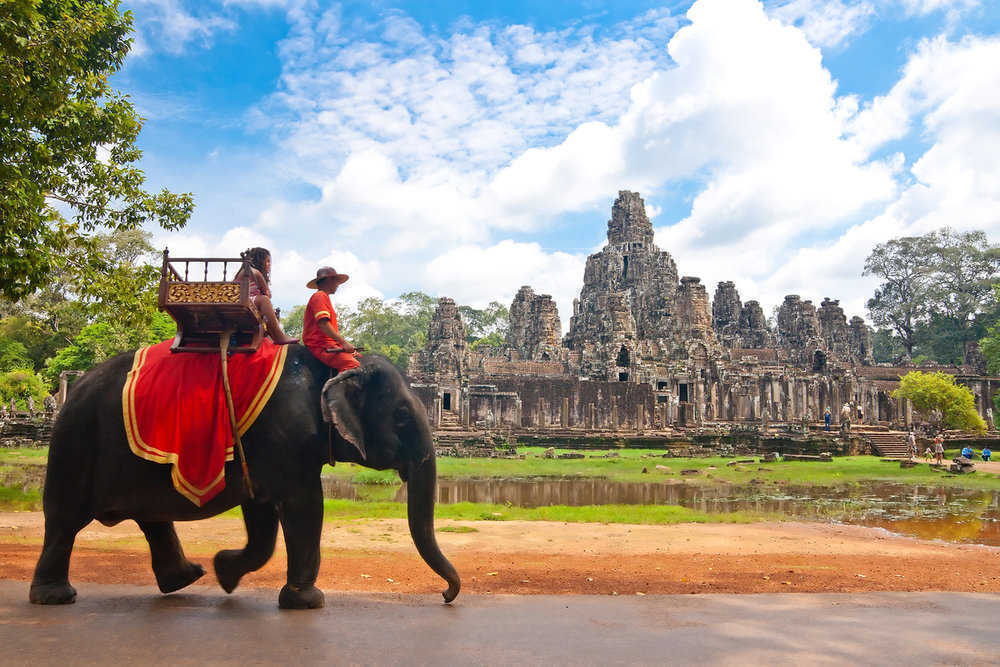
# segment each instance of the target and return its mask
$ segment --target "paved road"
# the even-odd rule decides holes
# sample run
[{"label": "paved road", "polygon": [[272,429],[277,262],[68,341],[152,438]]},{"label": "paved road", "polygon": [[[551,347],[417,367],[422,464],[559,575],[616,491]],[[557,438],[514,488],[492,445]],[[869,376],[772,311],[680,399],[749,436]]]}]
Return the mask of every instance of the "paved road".
[{"label": "paved road", "polygon": [[41,607],[28,604],[26,583],[0,580],[0,665],[72,664],[295,664],[695,664],[1000,664],[1000,595],[947,593],[808,594],[632,596],[461,596],[453,606],[442,605],[438,596],[328,594],[326,609],[283,613],[276,607],[276,591],[240,590],[231,596],[201,585],[187,593],[161,597],[152,587],[82,584],[78,603],[64,607]]}]

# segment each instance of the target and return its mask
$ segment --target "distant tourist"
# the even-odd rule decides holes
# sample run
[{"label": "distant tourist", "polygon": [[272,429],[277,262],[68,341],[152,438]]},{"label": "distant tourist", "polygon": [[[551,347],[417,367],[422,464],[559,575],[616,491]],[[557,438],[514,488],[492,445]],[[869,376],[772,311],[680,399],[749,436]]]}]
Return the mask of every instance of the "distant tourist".
[{"label": "distant tourist", "polygon": [[974,450],[970,447],[967,446],[962,448],[961,453],[961,457],[972,460],[974,456]]},{"label": "distant tourist", "polygon": [[983,461],[985,461],[989,462],[991,459],[991,450],[987,447],[985,447],[982,451],[981,456]]},{"label": "distant tourist", "polygon": [[831,423],[832,417],[829,408],[826,408],[824,414],[824,430],[828,432],[831,430]]},{"label": "distant tourist", "polygon": [[939,434],[935,436],[934,441],[935,452],[936,462],[939,465],[943,464],[943,455],[944,451],[943,444],[943,437]]},{"label": "distant tourist", "polygon": [[918,450],[915,432],[911,429],[908,436],[909,449],[911,458],[917,458]]},{"label": "distant tourist", "polygon": [[925,449],[924,456],[925,460],[930,460],[933,458],[933,454],[931,449],[932,448],[928,447]]}]

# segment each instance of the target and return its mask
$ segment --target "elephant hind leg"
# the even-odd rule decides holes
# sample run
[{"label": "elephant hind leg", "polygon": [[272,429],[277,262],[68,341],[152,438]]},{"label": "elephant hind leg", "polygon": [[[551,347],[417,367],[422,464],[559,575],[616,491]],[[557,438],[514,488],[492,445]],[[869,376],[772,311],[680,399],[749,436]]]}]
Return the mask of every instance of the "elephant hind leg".
[{"label": "elephant hind leg", "polygon": [[189,585],[204,575],[206,571],[202,566],[187,559],[176,533],[172,522],[137,521],[149,544],[153,569],[159,589],[164,594],[176,591]]},{"label": "elephant hind leg", "polygon": [[71,554],[77,533],[91,521],[92,517],[66,517],[46,512],[45,531],[42,551],[35,570],[29,593],[30,602],[36,604],[69,604],[75,602],[76,590],[69,582],[68,572]]},{"label": "elephant hind leg", "polygon": [[247,502],[241,505],[247,533],[247,545],[242,549],[222,550],[215,555],[213,563],[217,578],[221,586],[227,593],[231,593],[237,587],[242,576],[263,566],[271,557],[275,548],[278,524],[277,508],[272,504],[262,504]]}]

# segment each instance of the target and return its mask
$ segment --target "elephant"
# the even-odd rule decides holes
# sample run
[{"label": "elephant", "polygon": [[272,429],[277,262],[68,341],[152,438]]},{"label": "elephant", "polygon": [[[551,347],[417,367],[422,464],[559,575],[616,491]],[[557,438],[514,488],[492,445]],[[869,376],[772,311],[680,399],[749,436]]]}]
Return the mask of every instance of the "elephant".
[{"label": "elephant", "polygon": [[[369,354],[361,358],[361,368],[342,373],[329,382],[330,370],[301,345],[290,345],[280,378],[267,405],[242,439],[253,485],[253,498],[244,485],[239,460],[225,463],[225,489],[199,508],[174,490],[169,466],[140,459],[130,451],[123,423],[121,393],[134,356],[128,352],[96,366],[75,383],[53,427],[43,498],[45,525],[43,546],[28,594],[32,604],[68,604],[77,598],[67,574],[76,534],[94,519],[109,527],[129,518],[137,522],[149,545],[154,576],[161,592],[170,593],[191,584],[206,572],[203,567],[186,559],[172,522],[203,519],[240,505],[248,539],[244,548],[218,551],[212,562],[220,587],[231,594],[244,574],[262,568],[274,551],[279,522],[282,528],[287,550],[287,582],[279,593],[279,607],[286,609],[320,608],[325,594],[315,586],[319,570],[323,507],[321,467],[329,461],[353,462],[376,469],[395,469],[408,486],[408,522],[412,540],[425,563],[448,583],[443,598],[448,604],[460,593],[460,576],[436,543],[433,524],[436,489],[436,464],[430,427],[423,405],[414,397],[400,372],[386,358]],[[334,425],[324,422],[324,410]]]}]

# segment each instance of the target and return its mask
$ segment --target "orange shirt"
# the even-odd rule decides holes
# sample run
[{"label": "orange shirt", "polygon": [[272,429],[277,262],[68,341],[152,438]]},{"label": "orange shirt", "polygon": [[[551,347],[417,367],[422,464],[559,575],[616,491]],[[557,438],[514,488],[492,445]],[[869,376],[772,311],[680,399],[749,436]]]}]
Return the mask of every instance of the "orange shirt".
[{"label": "orange shirt", "polygon": [[330,347],[340,347],[338,343],[324,333],[318,326],[319,322],[324,319],[328,319],[335,332],[339,333],[336,313],[327,293],[320,290],[314,293],[310,298],[305,311],[303,329],[303,343],[315,353],[320,352]]}]

